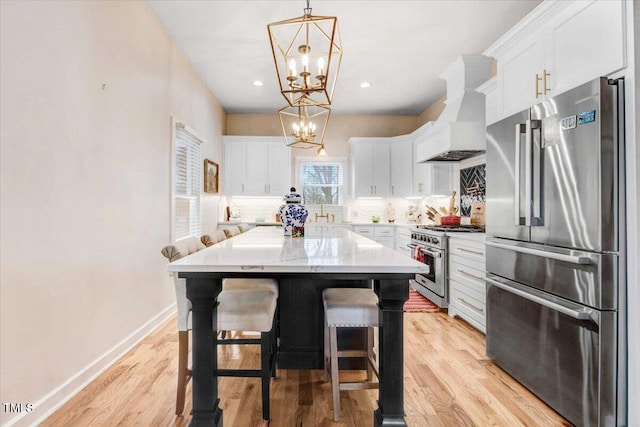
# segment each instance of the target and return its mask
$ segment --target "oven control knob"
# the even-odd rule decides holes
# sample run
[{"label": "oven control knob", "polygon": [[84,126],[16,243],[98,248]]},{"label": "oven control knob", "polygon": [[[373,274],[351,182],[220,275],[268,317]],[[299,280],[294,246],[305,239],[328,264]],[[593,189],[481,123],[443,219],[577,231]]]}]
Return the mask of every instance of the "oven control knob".
[{"label": "oven control knob", "polygon": [[434,237],[433,236],[430,240],[430,243],[436,244],[440,243],[439,242],[438,238]]}]

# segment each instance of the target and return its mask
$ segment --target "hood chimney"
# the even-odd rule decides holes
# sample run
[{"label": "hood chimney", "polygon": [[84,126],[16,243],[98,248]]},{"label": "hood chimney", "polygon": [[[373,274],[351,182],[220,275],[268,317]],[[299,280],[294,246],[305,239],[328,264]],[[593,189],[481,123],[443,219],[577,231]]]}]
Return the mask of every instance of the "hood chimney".
[{"label": "hood chimney", "polygon": [[417,162],[457,161],[483,153],[486,147],[485,136],[485,95],[474,90],[490,78],[490,73],[492,58],[480,55],[475,56],[461,56],[444,71],[439,77],[447,81],[447,97],[445,108],[437,120],[430,125],[423,134],[416,150]]}]

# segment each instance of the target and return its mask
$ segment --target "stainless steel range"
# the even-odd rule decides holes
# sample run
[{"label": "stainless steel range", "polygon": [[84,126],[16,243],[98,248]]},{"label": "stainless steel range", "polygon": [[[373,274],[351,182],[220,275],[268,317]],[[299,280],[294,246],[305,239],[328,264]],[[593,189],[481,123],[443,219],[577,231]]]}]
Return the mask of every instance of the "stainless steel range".
[{"label": "stainless steel range", "polygon": [[484,232],[484,227],[476,226],[441,226],[419,225],[411,232],[411,242],[408,246],[412,249],[413,258],[429,266],[429,275],[417,274],[411,285],[415,290],[442,308],[448,307],[449,298],[448,279],[448,238],[445,232]]},{"label": "stainless steel range", "polygon": [[415,228],[411,234],[411,244],[408,245],[412,250],[413,258],[429,266],[429,272],[427,275],[417,274],[415,280],[411,281],[411,285],[415,290],[440,307],[445,308],[448,306],[447,265],[447,238],[445,233],[441,231],[429,230],[425,228]]}]

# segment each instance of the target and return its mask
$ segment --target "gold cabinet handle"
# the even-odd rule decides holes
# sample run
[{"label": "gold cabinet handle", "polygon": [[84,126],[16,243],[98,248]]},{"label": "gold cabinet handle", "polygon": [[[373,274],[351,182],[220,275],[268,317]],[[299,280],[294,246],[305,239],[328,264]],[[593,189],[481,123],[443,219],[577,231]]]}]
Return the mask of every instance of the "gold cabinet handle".
[{"label": "gold cabinet handle", "polygon": [[241,192],[244,193],[244,184],[241,184]]},{"label": "gold cabinet handle", "polygon": [[480,277],[477,276],[469,273],[463,270],[459,269],[457,271],[462,274],[480,281],[484,281],[484,278]]},{"label": "gold cabinet handle", "polygon": [[552,89],[548,87],[547,81],[547,77],[551,76],[550,75],[550,72],[549,74],[545,68],[543,71],[543,93],[545,94],[551,90]]},{"label": "gold cabinet handle", "polygon": [[483,312],[485,310],[472,304],[467,301],[463,298],[461,297],[457,297],[457,299],[466,305],[482,313]]},{"label": "gold cabinet handle", "polygon": [[535,75],[535,97],[536,99],[543,94],[539,90],[539,83],[540,83],[542,79],[537,72]]}]

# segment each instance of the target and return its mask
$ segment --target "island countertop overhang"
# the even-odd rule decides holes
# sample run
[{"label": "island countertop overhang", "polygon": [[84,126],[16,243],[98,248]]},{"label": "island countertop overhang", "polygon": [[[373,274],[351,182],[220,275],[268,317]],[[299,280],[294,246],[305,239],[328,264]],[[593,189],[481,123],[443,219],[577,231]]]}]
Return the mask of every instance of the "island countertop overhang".
[{"label": "island countertop overhang", "polygon": [[252,274],[286,273],[351,274],[355,273],[372,274],[411,274],[428,272],[428,266],[343,227],[330,230],[316,230],[310,229],[304,237],[295,238],[284,236],[281,227],[259,227],[173,262],[167,265],[167,271],[183,273],[209,272],[216,273]]}]

